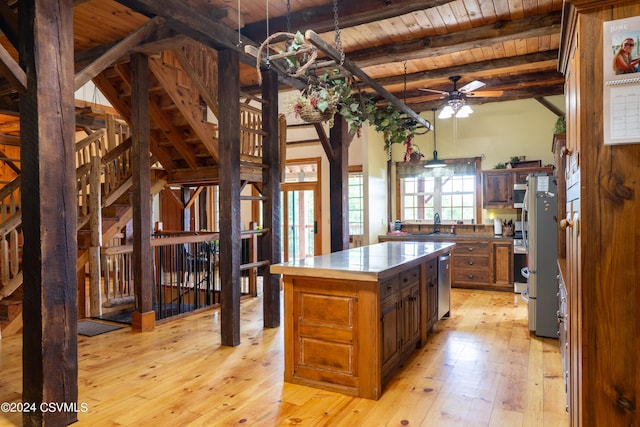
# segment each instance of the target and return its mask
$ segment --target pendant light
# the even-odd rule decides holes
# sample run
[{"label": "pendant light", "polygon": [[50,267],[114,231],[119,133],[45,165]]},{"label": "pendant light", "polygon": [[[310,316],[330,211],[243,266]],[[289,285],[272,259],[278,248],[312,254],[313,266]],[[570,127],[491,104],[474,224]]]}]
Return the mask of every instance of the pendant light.
[{"label": "pendant light", "polygon": [[445,167],[448,165],[442,160],[438,159],[437,155],[436,140],[436,115],[435,117],[436,108],[433,108],[433,125],[432,123],[433,131],[434,148],[433,155],[433,159],[427,162],[424,167],[427,168],[436,168]]}]

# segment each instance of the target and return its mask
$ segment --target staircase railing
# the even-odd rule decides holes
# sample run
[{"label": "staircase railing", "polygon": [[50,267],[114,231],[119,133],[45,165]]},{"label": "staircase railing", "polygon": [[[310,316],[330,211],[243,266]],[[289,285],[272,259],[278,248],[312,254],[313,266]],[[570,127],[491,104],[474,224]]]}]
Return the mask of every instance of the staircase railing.
[{"label": "staircase railing", "polygon": [[[95,131],[76,143],[76,173],[78,197],[78,230],[89,220],[90,184],[91,161],[92,157],[102,158],[103,167],[105,171],[104,180],[109,194],[112,198],[119,185],[127,180],[126,175],[131,176],[130,159],[130,151],[131,141],[127,137],[127,126],[109,116],[107,118],[108,128]],[[0,299],[9,297],[22,285],[21,252],[23,239],[22,234],[22,229],[20,185],[21,180],[20,175],[0,189]]]}]

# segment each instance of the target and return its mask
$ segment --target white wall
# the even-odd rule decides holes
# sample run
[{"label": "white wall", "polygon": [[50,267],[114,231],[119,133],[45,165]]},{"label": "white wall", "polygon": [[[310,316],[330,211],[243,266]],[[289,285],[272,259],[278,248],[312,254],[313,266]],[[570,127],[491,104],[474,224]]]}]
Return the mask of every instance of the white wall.
[{"label": "white wall", "polygon": [[[530,99],[526,100],[499,102],[473,106],[474,112],[469,118],[459,119],[436,120],[436,128],[438,157],[443,159],[461,157],[482,157],[482,170],[492,169],[499,162],[506,163],[513,156],[526,156],[527,160],[541,160],[542,165],[553,164],[553,154],[551,150],[553,129],[557,116],[537,101]],[[377,243],[377,236],[386,232],[388,222],[397,218],[387,218],[386,152],[382,136],[370,127],[363,131],[361,140],[353,142],[349,149],[350,165],[362,164],[363,169],[367,211],[365,213],[365,243]],[[328,252],[330,247],[328,177],[328,162],[321,146],[318,144],[288,148],[287,159],[321,156],[323,175],[322,183],[323,225],[323,252]],[[427,159],[431,159],[433,148],[433,131],[416,137],[414,142],[419,146]],[[514,211],[482,211],[487,224],[489,216],[497,216],[509,219],[516,216]],[[564,95],[544,98],[564,112]],[[404,146],[394,145],[392,152],[392,161],[402,161]],[[280,112],[292,111],[286,96],[281,96]],[[424,112],[422,116],[432,122],[432,112]],[[315,131],[311,129],[309,138],[313,138]],[[392,204],[396,201],[392,193]],[[297,140],[305,137],[296,135]],[[392,179],[395,173],[395,167],[392,171]],[[395,182],[391,189],[395,192]]]}]

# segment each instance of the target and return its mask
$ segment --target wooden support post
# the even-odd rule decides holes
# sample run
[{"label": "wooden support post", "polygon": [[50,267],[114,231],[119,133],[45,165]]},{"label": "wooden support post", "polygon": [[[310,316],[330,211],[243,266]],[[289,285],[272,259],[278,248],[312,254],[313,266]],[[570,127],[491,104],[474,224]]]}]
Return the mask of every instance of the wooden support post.
[{"label": "wooden support post", "polygon": [[[89,200],[90,204],[90,228],[91,232],[90,241],[89,261],[90,289],[90,315],[94,317],[102,316],[102,294],[100,286],[101,266],[100,251],[102,243],[102,222],[101,199],[101,158],[95,155],[91,160],[90,191],[90,196]],[[109,286],[106,282],[104,286]],[[84,300],[80,302],[84,305]]]},{"label": "wooden support post", "polygon": [[[263,164],[268,167],[263,169],[262,178],[262,195],[266,198],[263,204],[263,228],[268,229],[269,233],[262,238],[262,257],[273,264],[280,263],[281,250],[280,185],[282,163],[286,154],[279,151],[285,148],[280,146],[278,108],[278,78],[275,72],[268,70],[262,72],[263,83],[262,88],[262,97],[266,102],[263,107],[263,127],[267,134],[263,139]],[[264,326],[274,328],[280,326],[280,275],[270,273],[266,267],[263,271],[263,306]]]},{"label": "wooden support post", "polygon": [[336,114],[334,126],[330,129],[330,142],[334,156],[334,160],[330,164],[330,222],[331,252],[341,251],[349,248],[348,209],[348,150],[351,138],[349,132],[347,123],[342,116]]},{"label": "wooden support post", "polygon": [[149,72],[148,59],[144,54],[134,53],[131,57],[131,95],[132,149],[133,188],[132,193],[133,221],[133,273],[137,309],[132,315],[132,329],[138,331],[149,331],[155,327],[155,314],[152,307],[153,283],[152,275],[151,224],[150,175],[150,127],[149,104]]},{"label": "wooden support post", "polygon": [[221,290],[221,344],[228,346],[237,346],[240,342],[240,321],[241,241],[240,188],[240,101],[239,78],[239,57],[236,51],[228,49],[218,52],[218,71],[219,105],[224,106],[220,111],[219,124],[220,203],[220,268]]},{"label": "wooden support post", "polygon": [[[28,85],[26,92],[20,97],[21,159],[22,168],[21,183],[23,238],[23,291],[23,402],[31,406],[23,412],[22,421],[24,426],[67,425],[77,421],[77,413],[73,409],[78,403],[77,277],[76,272],[77,250],[77,203],[75,165],[75,121],[73,75],[73,0],[24,0],[18,9],[19,19],[19,55],[21,68],[26,70]],[[49,402],[69,406],[68,410],[53,411],[40,404]]]}]

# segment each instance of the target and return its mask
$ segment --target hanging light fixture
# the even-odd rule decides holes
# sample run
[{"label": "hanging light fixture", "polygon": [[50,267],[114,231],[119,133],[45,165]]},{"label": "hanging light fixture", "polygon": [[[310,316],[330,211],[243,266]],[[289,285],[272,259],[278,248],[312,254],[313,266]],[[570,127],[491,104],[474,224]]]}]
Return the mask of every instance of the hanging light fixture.
[{"label": "hanging light fixture", "polygon": [[436,109],[432,109],[433,113],[433,122],[432,126],[433,130],[433,136],[434,144],[433,159],[427,162],[424,167],[427,168],[438,168],[445,167],[448,165],[442,160],[438,159],[437,155],[436,136],[436,127],[435,125],[436,119],[435,115]]},{"label": "hanging light fixture", "polygon": [[460,118],[464,118],[468,116],[474,112],[469,105],[467,105],[463,98],[454,98],[449,100],[447,104],[440,113],[438,117],[440,119],[447,119],[455,115],[455,117]]}]

